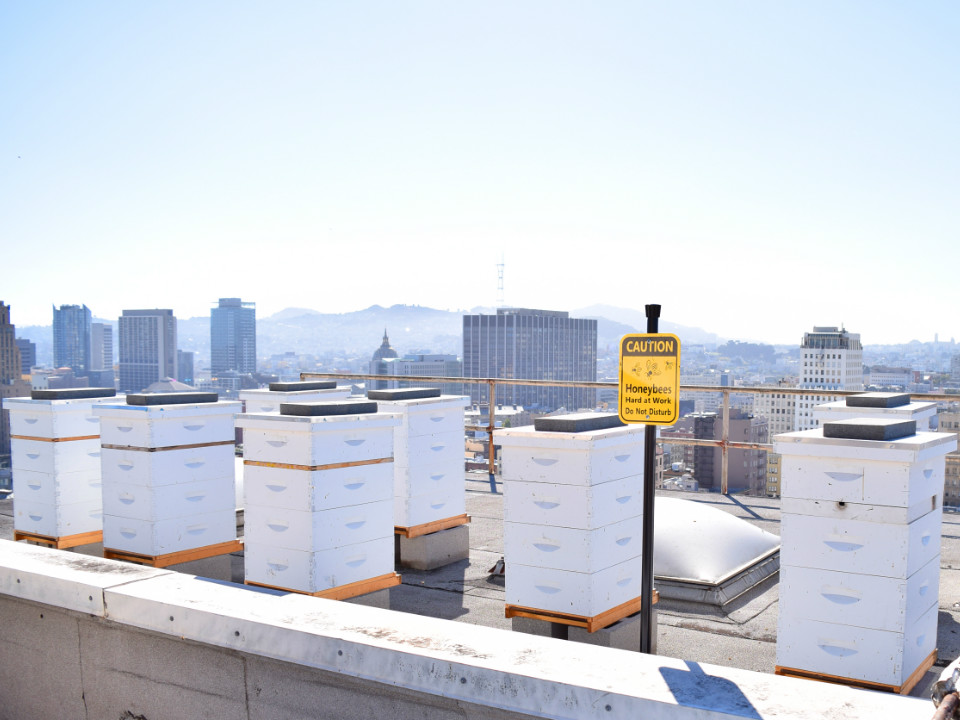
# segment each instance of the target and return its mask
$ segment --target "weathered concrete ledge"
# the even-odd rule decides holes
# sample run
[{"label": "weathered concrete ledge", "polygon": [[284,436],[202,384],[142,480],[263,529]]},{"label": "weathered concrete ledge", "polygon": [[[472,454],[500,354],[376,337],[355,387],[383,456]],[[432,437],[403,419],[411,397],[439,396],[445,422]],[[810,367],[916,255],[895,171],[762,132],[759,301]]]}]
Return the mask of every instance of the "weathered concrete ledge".
[{"label": "weathered concrete ledge", "polygon": [[326,717],[516,718],[527,717],[628,719],[817,718],[929,720],[931,702],[556,640],[297,595],[255,590],[243,586],[0,540],[0,656],[15,661],[0,663],[0,707],[12,717],[174,717],[263,718],[293,715],[310,708]]}]

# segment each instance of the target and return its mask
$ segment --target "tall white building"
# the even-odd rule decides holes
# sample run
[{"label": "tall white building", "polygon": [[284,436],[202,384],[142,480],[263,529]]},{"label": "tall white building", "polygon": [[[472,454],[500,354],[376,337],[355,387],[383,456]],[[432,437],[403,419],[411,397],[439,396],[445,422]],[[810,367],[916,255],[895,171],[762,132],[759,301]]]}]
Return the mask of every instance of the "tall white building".
[{"label": "tall white building", "polygon": [[[757,393],[754,399],[754,414],[767,419],[770,436],[794,431],[797,418],[796,410],[798,395],[777,392]],[[793,388],[793,384],[785,382],[781,382],[777,387]]]},{"label": "tall white building", "polygon": [[151,310],[124,310],[118,324],[119,348],[119,391],[129,393],[137,393],[150,385],[163,379],[177,377],[177,323],[171,309]]},{"label": "tall white building", "polygon": [[[801,344],[800,373],[800,388],[815,390],[863,390],[863,353],[859,334],[849,332],[842,328],[832,327],[814,327],[813,331],[805,333]],[[798,395],[796,407],[796,427],[797,431],[815,428],[819,423],[813,417],[813,406],[837,399],[827,394]]]}]

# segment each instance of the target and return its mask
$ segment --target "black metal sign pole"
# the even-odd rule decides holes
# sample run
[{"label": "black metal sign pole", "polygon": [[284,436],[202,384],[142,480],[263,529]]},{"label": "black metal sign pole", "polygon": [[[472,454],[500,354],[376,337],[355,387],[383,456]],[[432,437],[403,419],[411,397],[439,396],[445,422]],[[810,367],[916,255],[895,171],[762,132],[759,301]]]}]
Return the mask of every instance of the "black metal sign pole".
[{"label": "black metal sign pole", "polygon": [[[650,654],[653,641],[652,635],[653,631],[653,590],[654,570],[653,566],[654,544],[655,453],[656,449],[656,425],[647,424],[645,428],[643,496],[642,560],[640,652]],[[654,304],[645,305],[647,321],[647,333],[657,333],[661,306]]]}]

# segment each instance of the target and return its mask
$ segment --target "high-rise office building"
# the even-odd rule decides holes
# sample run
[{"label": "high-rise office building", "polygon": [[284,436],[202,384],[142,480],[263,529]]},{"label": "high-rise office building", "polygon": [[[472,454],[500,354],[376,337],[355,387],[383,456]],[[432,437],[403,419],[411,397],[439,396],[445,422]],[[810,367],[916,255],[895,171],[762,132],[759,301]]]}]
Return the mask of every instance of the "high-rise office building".
[{"label": "high-rise office building", "polygon": [[124,310],[118,324],[119,348],[119,391],[129,393],[139,392],[154,382],[175,377],[177,370],[177,328],[176,319],[170,309]]},{"label": "high-rise office building", "polygon": [[177,374],[176,378],[179,382],[193,386],[195,381],[194,374],[194,352],[190,351],[177,350]]},{"label": "high-rise office building", "polygon": [[84,305],[61,305],[60,308],[53,306],[53,336],[54,364],[55,368],[68,367],[78,374],[85,374],[90,367],[91,311]]},{"label": "high-rise office building", "polygon": [[[496,315],[463,315],[463,376],[467,378],[494,378],[572,381],[596,381],[597,320],[570,318],[567,312],[514,308],[499,308]],[[570,411],[596,406],[596,390],[591,388],[567,388],[550,386],[497,385],[496,404],[521,405],[529,409],[548,411],[563,407]],[[474,403],[489,403],[487,386],[470,384],[470,395]]]},{"label": "high-rise office building", "polygon": [[115,379],[113,359],[113,334],[111,325],[103,323],[91,323],[91,333],[90,368],[87,375],[90,380],[90,385],[94,387],[114,387]]},{"label": "high-rise office building", "polygon": [[[800,373],[800,388],[815,390],[863,390],[863,352],[859,334],[849,332],[842,328],[832,327],[814,327],[812,332],[805,333],[801,344]],[[800,431],[817,427],[820,423],[813,418],[813,406],[837,399],[827,394],[798,395],[796,406],[797,419],[796,430]]]},{"label": "high-rise office building", "polygon": [[15,327],[10,321],[10,307],[0,301],[0,383],[8,383],[21,377],[21,359],[15,336]]},{"label": "high-rise office building", "polygon": [[211,373],[215,376],[219,373],[231,371],[243,374],[256,372],[256,325],[255,302],[243,302],[238,298],[221,298],[217,307],[212,309],[210,326],[211,338]]},{"label": "high-rise office building", "polygon": [[[30,382],[22,380],[20,352],[16,342],[16,332],[15,327],[10,320],[10,307],[0,301],[0,402],[4,398],[25,396],[30,394]],[[11,451],[10,438],[9,411],[4,408],[0,413],[0,456],[9,456]]]},{"label": "high-rise office building", "polygon": [[25,338],[16,338],[15,342],[20,352],[21,360],[21,374],[25,375],[30,374],[31,370],[36,364],[36,354],[37,350],[36,345],[33,341]]}]

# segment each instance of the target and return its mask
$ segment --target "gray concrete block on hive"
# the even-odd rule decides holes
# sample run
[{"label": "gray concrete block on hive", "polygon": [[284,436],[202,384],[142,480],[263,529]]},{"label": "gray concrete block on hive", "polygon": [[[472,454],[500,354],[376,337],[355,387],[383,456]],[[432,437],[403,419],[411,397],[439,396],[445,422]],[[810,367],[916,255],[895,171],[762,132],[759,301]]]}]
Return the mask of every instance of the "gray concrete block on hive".
[{"label": "gray concrete block on hive", "polygon": [[380,400],[389,401],[434,398],[442,396],[439,388],[404,388],[402,389],[368,390],[367,397],[371,400]]},{"label": "gray concrete block on hive", "polygon": [[284,382],[277,382],[269,383],[268,390],[276,392],[288,392],[312,390],[332,389],[336,389],[336,380],[331,380],[327,381],[306,381]]},{"label": "gray concrete block on hive", "polygon": [[433,570],[469,558],[469,525],[461,525],[456,527],[412,538],[399,535],[399,566],[422,570]]},{"label": "gray concrete block on hive", "polygon": [[180,393],[159,393],[127,394],[126,399],[127,405],[138,406],[146,406],[192,404],[213,403],[218,402],[220,396],[215,392],[184,392]]},{"label": "gray concrete block on hive", "polygon": [[607,429],[625,426],[617,414],[609,413],[581,413],[539,418],[534,421],[535,431],[556,432],[567,432],[576,433]]},{"label": "gray concrete block on hive", "polygon": [[870,392],[855,395],[847,396],[846,401],[846,406],[851,407],[890,408],[903,406],[910,403],[910,395],[901,393]]},{"label": "gray concrete block on hive", "polygon": [[863,440],[886,441],[896,440],[916,434],[916,420],[892,420],[876,418],[857,418],[853,419],[828,422],[823,424],[823,437],[828,438]]},{"label": "gray concrete block on hive", "polygon": [[377,402],[345,401],[343,402],[316,402],[280,403],[280,414],[290,416],[308,416],[312,417],[363,414],[373,414],[377,412]]},{"label": "gray concrete block on hive", "polygon": [[[585,628],[570,626],[568,638],[571,641],[619,649],[639,652],[640,648],[641,620],[641,614],[637,613],[609,626],[591,633]],[[657,618],[657,607],[653,606],[651,616],[652,631],[651,636],[651,653],[656,654],[656,643],[658,627]]]},{"label": "gray concrete block on hive", "polygon": [[36,389],[31,391],[31,399],[38,400],[81,399],[108,397],[116,396],[115,388],[88,387],[86,388],[50,389]]}]

